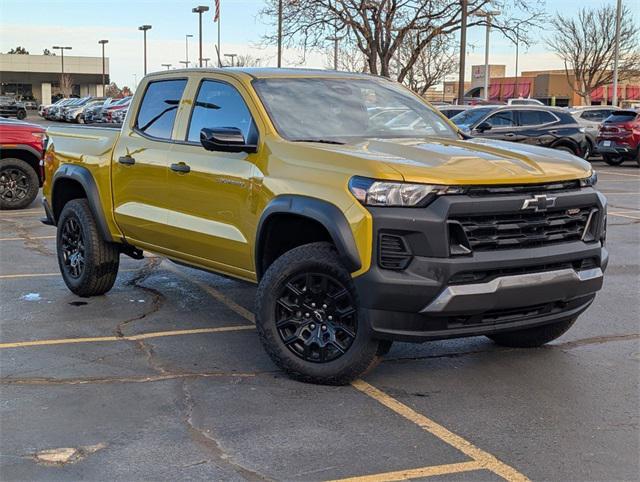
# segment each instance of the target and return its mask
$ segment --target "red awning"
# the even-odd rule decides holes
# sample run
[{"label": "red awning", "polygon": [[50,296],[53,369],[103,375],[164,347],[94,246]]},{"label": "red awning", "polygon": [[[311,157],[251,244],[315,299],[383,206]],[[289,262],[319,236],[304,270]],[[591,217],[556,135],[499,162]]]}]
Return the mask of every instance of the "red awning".
[{"label": "red awning", "polygon": [[626,88],[626,97],[624,97],[628,100],[640,100],[640,85],[627,85]]},{"label": "red awning", "polygon": [[499,84],[490,84],[489,87],[489,99],[492,100],[498,100],[500,97],[501,84],[497,83]]}]

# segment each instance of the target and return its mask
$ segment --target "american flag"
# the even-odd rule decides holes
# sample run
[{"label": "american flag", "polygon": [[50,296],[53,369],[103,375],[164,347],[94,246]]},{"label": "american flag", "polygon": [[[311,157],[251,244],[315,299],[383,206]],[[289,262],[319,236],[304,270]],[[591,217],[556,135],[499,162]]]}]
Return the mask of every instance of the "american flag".
[{"label": "american flag", "polygon": [[214,0],[214,16],[213,18],[214,22],[218,22],[220,17],[220,0]]}]

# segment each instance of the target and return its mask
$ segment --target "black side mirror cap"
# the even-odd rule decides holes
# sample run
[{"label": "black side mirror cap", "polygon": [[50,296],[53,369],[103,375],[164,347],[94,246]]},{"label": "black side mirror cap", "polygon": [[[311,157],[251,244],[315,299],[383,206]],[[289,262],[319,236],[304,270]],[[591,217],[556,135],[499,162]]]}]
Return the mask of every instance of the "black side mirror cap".
[{"label": "black side mirror cap", "polygon": [[481,122],[480,124],[476,126],[475,130],[479,132],[484,132],[492,129],[492,127],[490,123],[486,122]]},{"label": "black side mirror cap", "polygon": [[253,153],[257,152],[257,145],[251,144],[247,144],[243,134],[239,128],[231,127],[219,127],[215,128],[203,128],[200,133],[200,142],[205,149],[210,151],[231,152],[242,152]]}]

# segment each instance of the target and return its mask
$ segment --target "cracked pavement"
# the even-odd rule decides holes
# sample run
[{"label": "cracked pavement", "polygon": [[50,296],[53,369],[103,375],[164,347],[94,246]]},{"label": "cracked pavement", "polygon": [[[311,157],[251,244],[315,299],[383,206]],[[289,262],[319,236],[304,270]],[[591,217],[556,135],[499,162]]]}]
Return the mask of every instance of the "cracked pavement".
[{"label": "cracked pavement", "polygon": [[[290,381],[269,361],[249,323],[255,288],[248,284],[177,266],[156,256],[137,261],[123,256],[117,284],[107,296],[84,299],[71,295],[56,272],[54,229],[40,224],[38,203],[23,212],[0,212],[0,249],[0,275],[41,275],[0,279],[0,343],[85,338],[92,341],[0,349],[0,480],[323,480],[467,462],[467,456],[351,387],[320,387]],[[591,307],[565,336],[544,348],[529,350],[499,348],[482,337],[414,345],[397,343],[365,381],[414,410],[438,422],[534,480],[635,480],[640,472],[639,398],[640,394],[640,232],[636,218],[640,218],[640,180],[637,169],[595,166],[613,174],[600,174],[599,188],[608,194],[613,211],[633,217],[609,215],[608,243],[611,259],[604,288]],[[481,470],[437,477],[444,480],[498,480],[493,473]],[[162,336],[162,332],[186,330],[178,336]],[[40,463],[38,453],[54,461]]]}]

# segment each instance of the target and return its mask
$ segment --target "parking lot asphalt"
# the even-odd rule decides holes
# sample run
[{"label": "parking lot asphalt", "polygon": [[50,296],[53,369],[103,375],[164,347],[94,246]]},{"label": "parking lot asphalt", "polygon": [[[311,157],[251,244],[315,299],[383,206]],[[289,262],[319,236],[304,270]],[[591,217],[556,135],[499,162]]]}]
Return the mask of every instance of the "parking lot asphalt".
[{"label": "parking lot asphalt", "polygon": [[294,382],[277,370],[260,346],[252,322],[254,286],[179,266],[152,255],[138,262],[123,256],[116,287],[105,296],[81,299],[68,291],[57,271],[54,228],[42,225],[39,202],[24,211],[0,212],[0,480],[190,480],[331,480],[349,478],[374,481],[436,478],[442,480],[637,480],[640,472],[639,380],[640,348],[640,171],[633,166],[613,168],[596,162],[600,177],[599,187],[609,198],[608,246],[611,256],[604,289],[567,335],[541,349],[503,349],[480,337],[416,345],[397,343],[374,371],[348,387],[323,387]]}]

